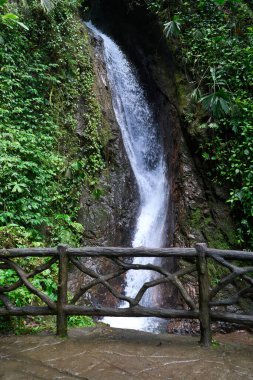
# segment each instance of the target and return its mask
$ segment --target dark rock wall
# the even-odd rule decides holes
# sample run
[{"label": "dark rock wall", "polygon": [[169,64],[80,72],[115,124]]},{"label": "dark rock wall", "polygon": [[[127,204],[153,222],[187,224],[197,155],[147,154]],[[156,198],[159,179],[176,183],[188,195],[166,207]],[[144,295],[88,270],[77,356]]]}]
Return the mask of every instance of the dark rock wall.
[{"label": "dark rock wall", "polygon": [[166,245],[172,245],[174,229],[174,215],[172,197],[172,193],[174,185],[175,157],[176,128],[179,124],[176,108],[172,100],[176,98],[175,87],[173,80],[173,69],[172,58],[168,50],[165,46],[158,29],[152,30],[149,28],[152,21],[147,14],[136,14],[134,19],[128,14],[121,2],[107,1],[93,1],[92,6],[91,17],[93,22],[107,33],[112,36],[134,63],[137,69],[150,103],[154,110],[164,142],[166,158],[168,165],[168,174],[170,181],[170,189],[168,189],[168,193],[170,208],[168,214],[168,223],[167,240]]},{"label": "dark rock wall", "polygon": [[[223,190],[207,180],[203,164],[197,153],[197,147],[199,143],[190,132],[191,128],[183,122],[184,105],[187,101],[189,87],[183,73],[177,68],[167,40],[163,37],[161,29],[155,18],[147,13],[144,7],[140,6],[132,11],[124,0],[92,0],[90,17],[93,22],[114,38],[136,65],[141,79],[151,104],[154,108],[164,141],[170,181],[170,190],[167,195],[170,199],[170,207],[168,217],[167,245],[191,246],[198,242],[207,242],[210,246],[226,248],[235,246],[234,227],[229,211],[229,207],[225,204]],[[106,72],[100,59],[94,58],[94,64],[97,74],[97,93],[103,109],[105,128],[111,129],[111,138],[106,149],[109,158],[107,171],[110,175],[101,179],[103,186],[108,189],[107,196],[97,202],[91,201],[87,204],[83,201],[82,215],[84,224],[88,225],[93,224],[89,230],[95,232],[95,242],[98,236],[98,244],[124,243],[129,246],[130,240],[129,232],[134,226],[134,218],[138,205],[136,200],[138,196],[134,181],[122,143],[118,127],[113,114],[110,96],[106,79]],[[119,187],[120,191],[115,191],[115,185]],[[88,244],[93,243],[87,237]],[[102,56],[96,53],[96,57]]]},{"label": "dark rock wall", "polygon": [[[198,143],[190,132],[190,128],[183,120],[184,108],[189,92],[188,84],[183,75],[174,63],[167,41],[163,39],[161,31],[155,20],[145,13],[141,7],[136,15],[127,13],[126,8],[118,7],[122,0],[92,0],[92,20],[119,43],[136,65],[150,102],[154,108],[164,142],[170,186],[168,193],[170,204],[167,221],[167,246],[193,246],[197,242],[205,242],[210,246],[217,248],[228,248],[234,246],[234,228],[228,207],[224,201],[224,190],[207,181],[204,166],[195,151]],[[99,187],[104,191],[99,199],[95,199],[89,189],[84,189],[81,199],[80,220],[85,228],[85,245],[130,246],[138,210],[138,190],[128,160],[113,110],[111,96],[104,62],[102,41],[90,36],[91,54],[96,75],[95,91],[101,106],[103,118],[100,134],[103,142],[106,167],[101,177]],[[119,302],[101,285],[87,294],[80,302],[86,304],[114,306]],[[178,291],[172,286],[162,286],[157,291],[157,306],[182,307]],[[74,293],[90,280],[81,272],[75,270],[70,273],[69,289]],[[85,265],[101,273],[113,272],[114,268],[110,261],[101,259],[96,261],[87,259]],[[180,263],[170,260],[163,260],[162,265],[173,272]],[[124,285],[124,276],[111,283],[119,292]],[[197,292],[197,283],[190,283],[190,292]],[[79,134],[85,126],[80,118],[78,132]]]},{"label": "dark rock wall", "polygon": [[[96,76],[94,90],[102,111],[102,124],[99,132],[103,147],[105,162],[105,168],[100,178],[99,184],[96,186],[100,189],[100,193],[97,198],[89,188],[84,188],[82,192],[79,216],[79,221],[84,225],[85,229],[84,241],[85,245],[112,246],[129,246],[131,242],[131,235],[134,228],[134,223],[138,206],[138,193],[134,178],[124,147],[119,127],[116,120],[113,109],[111,96],[103,55],[103,51],[102,40],[96,38],[90,33],[90,38],[91,56]],[[80,134],[85,125],[81,124],[78,129]]]},{"label": "dark rock wall", "polygon": [[[209,246],[224,248],[233,246],[233,224],[221,190],[207,182],[204,168],[193,148],[196,143],[182,120],[184,98],[187,97],[187,85],[183,86],[181,82],[182,73],[176,68],[167,42],[163,39],[161,31],[156,21],[141,9],[134,15],[126,12],[126,8],[118,7],[121,1],[110,0],[92,1],[92,21],[115,39],[119,43],[135,64],[151,104],[154,108],[164,142],[170,185],[168,192],[170,206],[168,214],[167,245],[192,246],[197,242],[207,242]],[[89,189],[83,189],[79,221],[85,226],[85,245],[130,246],[138,209],[138,190],[128,160],[114,113],[103,55],[102,41],[91,36],[91,54],[96,75],[95,91],[101,106],[103,118],[100,134],[103,142],[106,167],[101,177],[99,187],[103,190],[99,199],[95,199]],[[89,295],[89,302],[113,306],[116,300],[101,287]],[[160,304],[174,306],[179,302],[175,289],[166,287],[159,290]],[[70,290],[77,290],[87,278],[82,274],[71,273]],[[87,260],[86,265],[94,267],[102,273],[113,268],[103,260],[96,264]],[[168,259],[163,265],[173,271],[178,264]],[[78,131],[80,135],[85,127],[80,119]],[[123,280],[114,284],[120,290]]]}]

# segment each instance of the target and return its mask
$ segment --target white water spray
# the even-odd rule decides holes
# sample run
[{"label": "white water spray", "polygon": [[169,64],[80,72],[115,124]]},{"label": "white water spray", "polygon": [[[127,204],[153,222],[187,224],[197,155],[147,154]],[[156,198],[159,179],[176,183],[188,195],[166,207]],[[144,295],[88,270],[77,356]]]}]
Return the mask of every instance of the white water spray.
[{"label": "white water spray", "polygon": [[[166,175],[166,168],[162,143],[159,137],[159,128],[156,122],[151,108],[140,83],[135,69],[121,50],[113,40],[95,27],[90,22],[86,25],[98,36],[103,39],[105,60],[112,96],[114,111],[122,133],[124,145],[133,171],[138,185],[140,205],[138,218],[132,246],[137,247],[142,246],[150,248],[162,247],[165,242],[165,227],[168,208],[168,195],[169,187]],[[121,327],[149,331],[154,331],[159,323],[156,318],[116,318],[107,317],[103,320],[114,327]],[[158,276],[156,272],[145,270],[140,271],[132,270],[127,273],[125,293],[127,296],[134,297],[145,282],[152,280]],[[142,306],[153,306],[155,302],[153,290],[149,289],[144,295],[141,302]],[[148,258],[135,258],[133,264],[155,264],[158,259]],[[129,302],[123,302],[120,307],[127,307]]]}]

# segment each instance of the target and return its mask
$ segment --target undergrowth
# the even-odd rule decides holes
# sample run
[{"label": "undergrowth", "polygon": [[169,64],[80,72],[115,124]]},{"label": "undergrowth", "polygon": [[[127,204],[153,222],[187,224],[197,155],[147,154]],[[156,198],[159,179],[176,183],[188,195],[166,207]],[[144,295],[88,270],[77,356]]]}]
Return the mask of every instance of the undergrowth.
[{"label": "undergrowth", "polygon": [[[97,178],[103,166],[102,150],[98,131],[101,123],[101,113],[93,91],[94,75],[89,53],[88,35],[78,13],[78,9],[82,2],[77,0],[60,0],[48,13],[39,0],[31,0],[27,2],[12,2],[1,0],[0,8],[0,137],[0,248],[54,246],[61,243],[79,247],[82,242],[84,228],[78,221],[79,202],[82,188],[87,186],[96,191]],[[57,294],[57,282],[58,270],[56,264],[52,268],[34,277],[31,282],[55,301]],[[48,324],[45,318],[36,318],[1,320],[0,327],[9,325],[17,331],[26,330],[39,330]],[[40,305],[39,299],[23,286],[9,293],[10,299],[15,306],[32,305]],[[18,278],[13,270],[4,270],[0,269],[0,284],[9,284],[15,282]],[[32,267],[42,264],[43,259],[31,259],[18,261],[28,273]],[[92,320],[86,317],[70,317],[68,324],[81,326],[90,325]]]},{"label": "undergrowth", "polygon": [[194,135],[199,144],[198,151],[205,162],[206,172],[210,179],[228,189],[227,201],[231,207],[238,227],[237,234],[237,243],[246,248],[253,248],[253,141],[252,137],[253,129],[253,106],[252,97],[253,75],[252,69],[253,51],[253,13],[251,1],[235,0],[188,0],[177,2],[173,1],[169,2],[162,0],[134,0],[130,2],[131,7],[145,4],[149,11],[156,15],[170,46],[173,50],[178,63],[190,82],[192,92],[183,111],[189,133]]},{"label": "undergrowth", "polygon": [[[1,34],[1,49],[0,94],[1,98],[0,119],[0,183],[0,245],[6,247],[28,245],[36,246],[43,245],[55,245],[59,242],[77,246],[81,243],[83,228],[77,221],[80,194],[82,186],[96,186],[96,178],[103,166],[98,130],[101,120],[100,110],[92,90],[94,77],[89,55],[87,34],[77,12],[79,2],[62,0],[49,13],[45,13],[38,0],[32,0],[28,4],[18,6],[10,5],[2,7],[2,12],[13,11],[30,30],[21,29],[17,24],[11,27],[0,22]],[[85,126],[81,136],[77,136],[78,114]]]}]

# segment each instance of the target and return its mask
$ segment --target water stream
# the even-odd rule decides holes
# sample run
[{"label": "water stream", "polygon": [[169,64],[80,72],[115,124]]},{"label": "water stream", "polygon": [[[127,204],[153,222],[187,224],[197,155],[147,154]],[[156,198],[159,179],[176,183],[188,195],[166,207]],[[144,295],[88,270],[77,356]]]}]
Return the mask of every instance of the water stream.
[{"label": "water stream", "polygon": [[[94,34],[102,38],[104,46],[104,55],[113,101],[113,107],[122,135],[125,148],[138,185],[139,197],[139,210],[132,246],[137,247],[142,246],[152,248],[162,247],[165,243],[165,234],[168,205],[168,195],[169,187],[166,174],[167,172],[162,141],[152,108],[148,101],[143,88],[138,77],[137,70],[117,44],[109,37],[96,28],[90,21],[87,25]],[[121,327],[149,331],[155,331],[159,324],[159,320],[154,318],[114,318],[108,317],[103,320],[114,327]],[[144,283],[157,277],[156,272],[144,270],[140,271],[131,270],[127,273],[125,292],[127,296],[134,297]],[[156,305],[156,292],[151,289],[145,293],[141,303],[144,306]],[[134,264],[155,264],[158,259],[146,258],[134,258]],[[129,303],[125,302],[119,307],[127,307]]]}]

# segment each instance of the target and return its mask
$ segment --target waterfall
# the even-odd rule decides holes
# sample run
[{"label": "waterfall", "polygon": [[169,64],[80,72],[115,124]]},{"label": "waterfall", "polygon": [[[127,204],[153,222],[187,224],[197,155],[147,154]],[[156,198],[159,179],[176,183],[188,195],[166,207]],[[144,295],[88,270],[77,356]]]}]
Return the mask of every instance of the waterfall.
[{"label": "waterfall", "polygon": [[[167,177],[167,172],[162,141],[152,108],[148,101],[135,68],[117,44],[109,37],[96,28],[90,21],[87,25],[95,35],[103,39],[105,60],[112,96],[113,106],[117,121],[120,127],[125,148],[138,186],[139,196],[139,211],[132,246],[137,247],[142,246],[150,248],[157,248],[165,245],[166,220],[168,209],[168,195],[169,187]],[[107,318],[103,320],[114,327],[121,327],[149,331],[154,331],[159,322],[154,318]],[[158,277],[156,272],[146,270],[138,271],[132,270],[127,273],[125,292],[127,296],[134,297],[143,284]],[[155,295],[154,290],[150,289],[145,293],[141,302],[143,306],[155,305]],[[156,264],[159,259],[147,258],[135,258],[133,262],[137,264]],[[120,307],[127,307],[129,303],[123,302]]]}]

